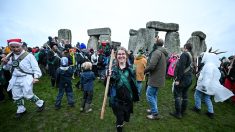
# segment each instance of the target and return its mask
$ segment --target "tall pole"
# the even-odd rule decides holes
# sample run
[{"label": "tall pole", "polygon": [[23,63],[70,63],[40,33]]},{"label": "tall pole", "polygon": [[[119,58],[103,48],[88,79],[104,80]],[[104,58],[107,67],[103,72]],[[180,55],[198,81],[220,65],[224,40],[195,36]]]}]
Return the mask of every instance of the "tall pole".
[{"label": "tall pole", "polygon": [[[106,85],[105,91],[104,95],[102,108],[101,111],[100,119],[103,119],[104,117],[105,108],[107,100],[107,96],[109,87],[110,79],[110,75],[108,74]],[[114,50],[112,49],[110,58],[109,67],[109,71],[111,71],[112,65],[112,63],[114,59]]]}]

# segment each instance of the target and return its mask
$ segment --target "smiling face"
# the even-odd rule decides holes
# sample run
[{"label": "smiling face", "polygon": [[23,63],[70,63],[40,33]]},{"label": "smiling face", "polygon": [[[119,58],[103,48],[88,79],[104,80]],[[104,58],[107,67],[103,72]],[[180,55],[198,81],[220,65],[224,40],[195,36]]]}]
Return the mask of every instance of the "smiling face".
[{"label": "smiling face", "polygon": [[123,49],[119,49],[121,50],[118,50],[116,58],[117,58],[118,63],[126,63],[127,61],[127,54],[125,50]]},{"label": "smiling face", "polygon": [[10,44],[10,48],[13,53],[17,55],[19,55],[22,51],[23,50],[22,45],[16,44]]}]

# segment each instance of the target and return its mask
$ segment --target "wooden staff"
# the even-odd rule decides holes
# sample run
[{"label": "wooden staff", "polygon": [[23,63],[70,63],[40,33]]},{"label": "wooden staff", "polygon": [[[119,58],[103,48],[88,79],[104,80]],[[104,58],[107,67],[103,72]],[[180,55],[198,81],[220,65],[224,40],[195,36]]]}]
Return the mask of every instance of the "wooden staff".
[{"label": "wooden staff", "polygon": [[[102,108],[101,111],[100,119],[103,119],[104,117],[105,107],[107,99],[108,89],[109,89],[110,77],[109,72],[108,75],[106,85],[105,91],[104,95]],[[109,67],[109,71],[107,72],[111,71],[112,65],[112,63],[114,59],[114,50],[112,49],[110,58]]]},{"label": "wooden staff", "polygon": [[45,45],[50,49],[50,52],[51,50],[54,54],[54,55],[60,59],[62,58],[55,52],[54,52],[48,44]]},{"label": "wooden staff", "polygon": [[230,65],[230,69],[228,71],[227,75],[229,75],[231,70],[232,69],[235,58],[235,54],[233,58],[233,59]]}]

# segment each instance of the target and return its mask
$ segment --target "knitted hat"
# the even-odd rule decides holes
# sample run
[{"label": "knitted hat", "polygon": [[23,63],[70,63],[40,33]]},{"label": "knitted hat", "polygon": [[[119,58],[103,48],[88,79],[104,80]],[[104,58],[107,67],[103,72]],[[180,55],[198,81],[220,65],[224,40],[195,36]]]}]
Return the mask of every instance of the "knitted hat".
[{"label": "knitted hat", "polygon": [[86,49],[86,45],[83,43],[80,44],[80,49]]}]

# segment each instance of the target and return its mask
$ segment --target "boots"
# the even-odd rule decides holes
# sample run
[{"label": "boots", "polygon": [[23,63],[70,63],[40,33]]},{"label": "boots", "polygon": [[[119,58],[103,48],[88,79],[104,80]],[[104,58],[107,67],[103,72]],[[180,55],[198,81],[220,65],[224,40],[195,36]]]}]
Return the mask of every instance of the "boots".
[{"label": "boots", "polygon": [[207,112],[206,115],[211,119],[215,118],[214,117],[214,113]]},{"label": "boots", "polygon": [[86,113],[91,112],[92,111],[91,104],[85,103],[85,108],[84,109]]},{"label": "boots", "polygon": [[188,103],[188,99],[183,99],[182,101],[181,110],[181,114],[184,115],[185,115],[185,112],[187,108]]},{"label": "boots", "polygon": [[181,111],[181,99],[180,98],[176,98],[175,101],[175,112],[171,112],[170,115],[174,116],[175,118],[180,119],[182,118]]}]

